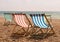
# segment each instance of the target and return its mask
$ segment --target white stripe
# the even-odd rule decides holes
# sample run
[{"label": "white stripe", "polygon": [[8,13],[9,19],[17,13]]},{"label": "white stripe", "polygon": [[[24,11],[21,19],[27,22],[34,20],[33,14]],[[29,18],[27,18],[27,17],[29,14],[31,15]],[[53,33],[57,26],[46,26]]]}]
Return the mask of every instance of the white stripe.
[{"label": "white stripe", "polygon": [[25,22],[25,16],[23,15],[13,15],[15,16],[15,20],[17,24],[23,27],[28,27],[28,26]]}]

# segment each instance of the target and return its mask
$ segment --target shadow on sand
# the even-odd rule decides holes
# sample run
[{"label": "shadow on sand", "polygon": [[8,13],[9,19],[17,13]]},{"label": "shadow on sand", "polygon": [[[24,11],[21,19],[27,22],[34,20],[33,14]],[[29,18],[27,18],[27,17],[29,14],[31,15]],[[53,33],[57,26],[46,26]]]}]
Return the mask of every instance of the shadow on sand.
[{"label": "shadow on sand", "polygon": [[[46,33],[42,33],[44,34],[35,35],[37,34],[33,35],[30,35],[32,36],[27,39],[31,40],[30,39],[38,40],[42,40],[54,35],[53,33],[48,33],[47,36]],[[19,34],[13,33],[15,34],[11,35],[12,39],[16,39],[14,40],[24,37],[19,35],[21,34]],[[46,36],[44,37],[45,34]]]},{"label": "shadow on sand", "polygon": [[[36,35],[32,35],[29,39],[35,39],[36,40],[41,39],[41,40],[49,37],[55,35],[52,33],[48,33],[47,36],[44,32],[43,34]],[[46,35],[45,37],[43,36]]]}]

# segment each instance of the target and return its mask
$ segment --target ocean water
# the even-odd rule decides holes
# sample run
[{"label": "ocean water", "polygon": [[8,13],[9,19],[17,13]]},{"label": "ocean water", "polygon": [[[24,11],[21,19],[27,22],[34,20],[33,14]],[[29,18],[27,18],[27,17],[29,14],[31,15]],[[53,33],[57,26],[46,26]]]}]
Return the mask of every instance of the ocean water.
[{"label": "ocean water", "polygon": [[21,13],[32,14],[40,14],[45,13],[47,15],[52,15],[50,16],[54,19],[60,19],[60,12],[56,12],[48,11],[0,11],[0,17],[4,17],[4,13],[9,13],[7,14],[14,13],[19,13],[23,12]]}]

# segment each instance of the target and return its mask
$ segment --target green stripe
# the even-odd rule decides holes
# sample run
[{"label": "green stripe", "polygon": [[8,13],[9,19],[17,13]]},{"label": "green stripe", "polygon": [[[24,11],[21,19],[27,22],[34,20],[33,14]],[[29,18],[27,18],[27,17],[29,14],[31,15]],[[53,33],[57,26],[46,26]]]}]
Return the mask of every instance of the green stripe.
[{"label": "green stripe", "polygon": [[12,15],[8,14],[4,14],[4,18],[8,21],[12,21]]}]

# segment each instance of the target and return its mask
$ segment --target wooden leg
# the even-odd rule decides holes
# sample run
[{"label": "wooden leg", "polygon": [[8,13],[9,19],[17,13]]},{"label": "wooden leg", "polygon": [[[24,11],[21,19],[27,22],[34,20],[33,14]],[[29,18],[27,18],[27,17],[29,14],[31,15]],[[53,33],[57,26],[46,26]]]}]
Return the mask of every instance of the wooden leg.
[{"label": "wooden leg", "polygon": [[31,31],[30,35],[33,35],[34,31],[35,28],[33,26],[30,31]]},{"label": "wooden leg", "polygon": [[54,35],[55,33],[53,29],[52,27],[51,30],[46,32],[46,33],[43,38],[45,38],[47,35],[49,33],[52,31]]},{"label": "wooden leg", "polygon": [[52,31],[54,35],[55,33],[55,32],[52,27],[51,30],[48,32],[51,32]]},{"label": "wooden leg", "polygon": [[42,29],[40,29],[33,34],[35,34],[39,32],[40,30],[41,32],[42,33],[43,33]]},{"label": "wooden leg", "polygon": [[22,29],[26,34],[26,32],[22,27]]},{"label": "wooden leg", "polygon": [[11,34],[15,32],[14,31],[16,27],[16,24],[13,29]]},{"label": "wooden leg", "polygon": [[26,34],[30,33],[28,32],[29,30],[29,26],[27,30],[26,29]]},{"label": "wooden leg", "polygon": [[25,30],[21,28],[20,30],[19,30],[15,33],[19,33],[17,32],[21,31],[21,29],[25,32]]}]

